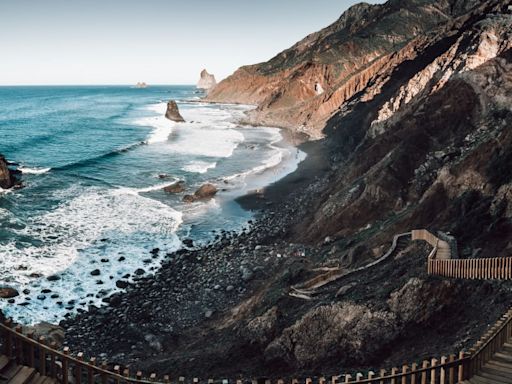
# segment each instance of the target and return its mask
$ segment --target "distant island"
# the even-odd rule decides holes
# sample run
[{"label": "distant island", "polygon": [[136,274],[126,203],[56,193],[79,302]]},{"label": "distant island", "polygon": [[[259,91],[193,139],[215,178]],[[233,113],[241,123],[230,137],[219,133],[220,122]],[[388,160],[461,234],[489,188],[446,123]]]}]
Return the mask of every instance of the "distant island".
[{"label": "distant island", "polygon": [[147,88],[148,86],[148,84],[144,82],[137,82],[137,85],[136,83],[135,88]]}]

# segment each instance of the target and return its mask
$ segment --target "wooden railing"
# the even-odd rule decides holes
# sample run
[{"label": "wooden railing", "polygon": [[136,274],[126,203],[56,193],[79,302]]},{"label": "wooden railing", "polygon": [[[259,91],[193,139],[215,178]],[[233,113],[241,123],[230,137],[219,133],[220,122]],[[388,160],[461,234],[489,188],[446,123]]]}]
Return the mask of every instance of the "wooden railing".
[{"label": "wooden railing", "polygon": [[512,279],[512,257],[504,258],[489,258],[467,259],[454,259],[448,260],[428,259],[427,270],[428,274],[454,278],[495,280],[507,280]]},{"label": "wooden railing", "polygon": [[[72,356],[69,349],[65,347],[61,350],[57,350],[54,343],[48,345],[43,337],[35,340],[32,334],[23,334],[20,326],[13,327],[12,321],[8,321],[4,324],[0,324],[0,340],[3,347],[3,353],[18,364],[28,366],[37,370],[41,375],[51,377],[63,384],[73,383],[78,384],[144,384],[171,383],[170,376],[163,376],[159,382],[155,373],[145,377],[139,370],[133,377],[128,367],[109,366],[106,361],[99,362],[93,357],[86,361],[82,352]],[[471,358],[462,351],[458,356],[454,355],[423,361],[421,365],[414,363],[387,371],[383,369],[377,373],[370,371],[366,373],[346,374],[330,377],[328,381],[332,384],[346,383],[391,384],[455,384],[467,378]],[[218,383],[227,384],[231,382],[238,384],[246,383],[259,384],[262,380],[216,380],[210,379],[202,381],[198,378],[192,378],[188,380],[184,377],[179,377],[171,381],[180,384],[187,382],[197,384],[204,382],[210,384]],[[302,380],[307,384],[311,384],[315,381],[319,384],[327,384],[327,379],[322,377],[315,380],[309,378]],[[285,384],[284,379],[274,381],[278,384]],[[299,384],[300,380],[292,379],[291,384]],[[271,380],[263,380],[267,384],[271,384]]]},{"label": "wooden railing", "polygon": [[467,372],[469,377],[471,377],[475,374],[492,358],[494,354],[501,351],[504,345],[512,335],[512,309],[509,309],[506,314],[503,315],[498,322],[487,331],[482,337],[470,350],[471,357]]},{"label": "wooden railing", "polygon": [[411,230],[412,240],[421,240],[425,241],[431,245],[435,250],[433,258],[438,259],[450,259],[456,255],[451,255],[451,249],[450,244],[446,241],[441,239],[434,235],[426,229],[421,229],[417,230]]}]

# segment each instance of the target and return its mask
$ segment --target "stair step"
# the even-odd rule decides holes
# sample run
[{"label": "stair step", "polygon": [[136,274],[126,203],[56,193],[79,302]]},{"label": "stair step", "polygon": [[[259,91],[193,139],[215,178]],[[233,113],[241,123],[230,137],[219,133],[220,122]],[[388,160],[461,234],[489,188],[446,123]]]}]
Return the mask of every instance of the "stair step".
[{"label": "stair step", "polygon": [[27,384],[32,378],[35,374],[36,372],[34,368],[31,368],[24,366],[20,368],[20,371],[7,383],[12,384]]},{"label": "stair step", "polygon": [[506,371],[509,371],[512,375],[512,364],[510,364],[495,360],[491,360],[485,365],[494,369],[498,369]]},{"label": "stair step", "polygon": [[11,361],[7,358],[8,357],[3,355],[1,356],[0,357],[0,371],[1,373],[3,369],[4,370],[9,363]]},{"label": "stair step", "polygon": [[498,367],[498,368],[491,367],[491,366],[486,364],[481,370],[481,372],[490,375],[498,377],[502,377],[504,379],[510,379],[512,378],[512,374],[503,369]]},{"label": "stair step", "polygon": [[479,378],[481,379],[486,380],[490,383],[495,384],[511,384],[512,379],[501,376],[496,375],[480,370],[477,375],[474,376],[474,378]]},{"label": "stair step", "polygon": [[9,380],[17,374],[21,369],[21,367],[13,363],[14,364],[9,364],[7,369],[6,369],[2,372],[2,376],[6,378]]}]

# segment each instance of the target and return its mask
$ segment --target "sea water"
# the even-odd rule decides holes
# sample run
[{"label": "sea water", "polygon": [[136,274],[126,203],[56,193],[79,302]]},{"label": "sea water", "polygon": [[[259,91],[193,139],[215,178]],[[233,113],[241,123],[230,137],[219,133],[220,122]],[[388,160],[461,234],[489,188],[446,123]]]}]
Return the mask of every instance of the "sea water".
[{"label": "sea water", "polygon": [[[197,244],[211,241],[218,230],[241,230],[252,217],[236,203],[235,198],[277,180],[293,170],[305,155],[290,144],[283,143],[280,130],[270,127],[250,127],[239,124],[249,106],[201,103],[200,94],[193,86],[157,86],[141,89],[123,86],[70,87],[0,87],[0,151],[22,171],[24,188],[14,191],[0,191],[0,285],[16,288],[21,293],[12,303],[0,298],[0,309],[22,323],[56,322],[91,305],[101,305],[103,298],[119,290],[117,280],[133,281],[135,270],[146,275],[157,271],[166,254],[182,248],[182,240],[189,237]],[[163,189],[179,180],[184,182],[189,194],[205,183],[214,183],[220,190],[214,199],[187,204],[182,202],[183,194],[167,194]],[[186,123],[176,123],[164,118],[168,99],[176,100]]]}]

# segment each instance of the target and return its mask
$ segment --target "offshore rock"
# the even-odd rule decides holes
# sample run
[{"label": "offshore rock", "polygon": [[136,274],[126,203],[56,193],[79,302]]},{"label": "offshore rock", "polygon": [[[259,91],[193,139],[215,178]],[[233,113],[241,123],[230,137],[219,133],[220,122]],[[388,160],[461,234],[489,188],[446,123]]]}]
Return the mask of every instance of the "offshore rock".
[{"label": "offshore rock", "polygon": [[178,108],[177,103],[173,100],[169,100],[167,104],[167,108],[165,116],[168,119],[175,122],[185,122],[184,118],[181,115]]},{"label": "offshore rock", "polygon": [[208,90],[212,89],[217,83],[214,75],[209,73],[206,69],[203,69],[200,74],[200,78],[197,84],[197,88],[201,89]]}]

